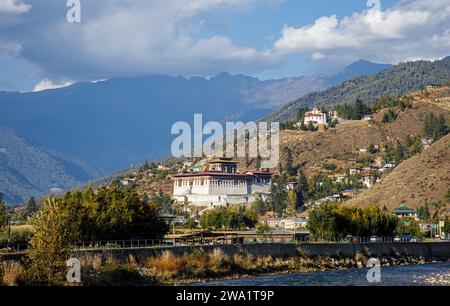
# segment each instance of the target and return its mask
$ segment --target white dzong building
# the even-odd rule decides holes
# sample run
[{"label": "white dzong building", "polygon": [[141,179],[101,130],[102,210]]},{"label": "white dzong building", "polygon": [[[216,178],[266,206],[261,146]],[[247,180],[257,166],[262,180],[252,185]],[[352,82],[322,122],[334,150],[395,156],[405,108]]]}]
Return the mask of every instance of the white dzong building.
[{"label": "white dzong building", "polygon": [[268,171],[260,171],[240,173],[236,170],[239,163],[230,158],[215,158],[206,162],[199,171],[195,171],[179,174],[174,176],[174,188],[173,199],[179,203],[183,203],[200,206],[226,206],[236,204],[247,204],[255,201],[255,197],[258,193],[263,195],[270,193],[270,187],[272,179],[272,174]]},{"label": "white dzong building", "polygon": [[315,107],[311,112],[306,112],[304,118],[304,124],[307,125],[311,122],[314,124],[327,124],[328,122],[328,117],[326,112],[322,112],[319,108]]}]

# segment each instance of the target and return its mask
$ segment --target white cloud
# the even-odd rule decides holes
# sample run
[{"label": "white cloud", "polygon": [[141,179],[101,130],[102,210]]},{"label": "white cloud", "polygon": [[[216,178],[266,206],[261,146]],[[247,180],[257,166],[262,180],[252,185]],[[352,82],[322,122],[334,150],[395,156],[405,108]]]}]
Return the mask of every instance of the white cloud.
[{"label": "white cloud", "polygon": [[21,46],[18,42],[10,41],[2,41],[0,38],[0,58],[5,57],[12,56],[16,56],[19,54],[22,47]]},{"label": "white cloud", "polygon": [[[132,1],[114,0],[82,1],[82,22],[78,24],[67,23],[61,16],[60,7],[55,7],[54,0],[27,0],[41,10],[47,7],[49,16],[39,24],[31,19],[18,27],[17,35],[23,46],[22,55],[32,62],[41,66],[46,77],[50,79],[99,79],[117,76],[127,76],[151,74],[194,75],[212,75],[222,71],[251,73],[279,65],[281,57],[268,52],[237,44],[228,37],[204,31],[208,24],[204,16],[221,10],[244,10],[262,1],[252,0],[169,0],[159,1],[137,0]],[[263,0],[271,3],[276,0]]]},{"label": "white cloud", "polygon": [[28,12],[31,8],[31,5],[25,3],[20,0],[0,0],[0,13],[24,13]]},{"label": "white cloud", "polygon": [[275,50],[282,53],[300,53],[310,55],[313,60],[331,59],[338,60],[365,58],[378,61],[393,63],[420,58],[435,59],[447,56],[450,49],[450,0],[402,0],[395,6],[384,11],[375,11],[369,10],[362,13],[355,13],[351,16],[345,17],[340,20],[335,16],[325,16],[318,19],[312,24],[297,28],[286,25],[282,31],[282,36],[274,45]]},{"label": "white cloud", "polygon": [[43,80],[34,86],[33,92],[37,92],[52,89],[54,89],[66,87],[71,85],[75,83],[73,81],[69,81],[58,83],[53,83],[53,81],[47,79],[43,79]]}]

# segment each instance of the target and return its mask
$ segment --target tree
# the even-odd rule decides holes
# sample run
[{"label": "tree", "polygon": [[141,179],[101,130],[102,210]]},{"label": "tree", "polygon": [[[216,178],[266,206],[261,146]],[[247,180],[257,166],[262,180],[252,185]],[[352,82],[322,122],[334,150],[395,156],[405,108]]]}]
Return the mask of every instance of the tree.
[{"label": "tree", "polygon": [[447,134],[447,126],[445,118],[442,114],[438,116],[436,116],[432,113],[430,113],[426,115],[422,132],[422,134],[424,137],[433,139],[433,141],[437,141],[438,140]]},{"label": "tree", "polygon": [[333,213],[334,205],[332,204],[326,203],[315,208],[310,211],[307,226],[307,228],[314,239],[334,239],[336,234],[335,229],[335,216]]},{"label": "tree", "polygon": [[299,176],[298,174],[297,184],[295,188],[297,201],[297,207],[299,207],[303,206],[306,202],[308,198],[308,189],[309,191],[308,183],[307,179],[303,171],[300,171]]},{"label": "tree", "polygon": [[429,220],[430,216],[430,212],[429,210],[428,203],[424,204],[426,205],[420,207],[418,210],[418,217],[422,220]]},{"label": "tree", "polygon": [[371,143],[368,147],[368,151],[369,153],[374,154],[378,151],[377,150],[374,144]]},{"label": "tree", "polygon": [[3,193],[0,193],[0,232],[3,226],[4,227],[6,225],[7,221],[7,212],[6,205],[5,205]]},{"label": "tree", "polygon": [[297,196],[295,191],[291,190],[287,193],[286,206],[286,213],[290,216],[296,215],[295,214],[296,212],[298,207],[296,206],[298,205],[297,200]]},{"label": "tree", "polygon": [[34,197],[31,197],[28,201],[24,209],[22,217],[25,220],[33,215],[38,212],[39,208],[39,207]]},{"label": "tree", "polygon": [[41,210],[33,217],[32,224],[35,230],[35,234],[30,241],[30,247],[28,253],[31,263],[31,269],[34,279],[39,282],[53,283],[57,283],[64,280],[64,272],[66,269],[66,262],[69,258],[71,251],[70,247],[71,243],[70,238],[70,232],[71,226],[68,218],[64,211],[63,205],[53,198],[49,198],[44,203]]},{"label": "tree", "polygon": [[353,120],[360,120],[364,117],[365,113],[365,106],[363,102],[359,99],[357,99],[354,104],[353,106],[352,117]]},{"label": "tree", "polygon": [[354,235],[366,237],[373,235],[384,237],[392,237],[397,228],[398,218],[392,215],[388,212],[374,205],[370,205],[366,207],[362,208],[358,206],[344,206],[333,203],[326,203],[315,208],[310,212],[307,226],[313,237],[317,239],[331,239],[342,238],[348,235]]},{"label": "tree", "polygon": [[263,235],[271,234],[272,230],[269,226],[267,222],[263,222],[265,223],[259,223],[256,228],[258,234]]},{"label": "tree", "polygon": [[290,149],[288,147],[286,150],[286,161],[283,173],[287,173],[288,175],[293,176],[295,175],[295,170],[293,166],[292,159],[292,153]]},{"label": "tree", "polygon": [[382,123],[388,123],[396,120],[397,116],[397,115],[393,110],[389,110],[388,112],[384,114],[382,121]]},{"label": "tree", "polygon": [[286,187],[287,179],[286,175],[280,175],[282,176],[275,177],[272,181],[271,188],[270,201],[272,205],[272,209],[277,215],[281,217],[283,214],[286,208],[286,204],[287,192]]},{"label": "tree", "polygon": [[257,214],[261,216],[266,214],[270,209],[269,205],[268,205],[267,201],[265,201],[260,193],[257,193],[255,197],[255,201],[256,202],[252,203],[252,210]]},{"label": "tree", "polygon": [[444,222],[444,226],[443,231],[444,232],[446,236],[450,236],[450,220],[447,216]]},{"label": "tree", "polygon": [[306,129],[309,131],[315,131],[315,129],[312,121],[309,121]]},{"label": "tree", "polygon": [[247,228],[254,228],[258,221],[258,216],[254,212],[246,210],[246,211],[239,210],[237,211],[230,208],[221,207],[207,212],[203,214],[200,220],[200,226],[205,229],[212,229],[235,230]]}]

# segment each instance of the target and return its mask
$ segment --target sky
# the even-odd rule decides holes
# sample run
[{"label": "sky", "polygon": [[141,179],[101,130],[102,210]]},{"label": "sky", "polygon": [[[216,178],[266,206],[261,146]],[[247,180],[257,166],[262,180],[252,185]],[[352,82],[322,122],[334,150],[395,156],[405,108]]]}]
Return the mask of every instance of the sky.
[{"label": "sky", "polygon": [[0,0],[0,90],[27,92],[59,87],[82,81],[94,81],[118,77],[132,77],[155,74],[210,77],[222,72],[239,73],[256,76],[261,79],[279,78],[309,74],[331,74],[361,58],[374,62],[396,64],[403,61],[424,59],[435,60],[448,56],[450,48],[450,0],[227,0],[70,0],[80,3],[81,22],[71,23],[67,21],[67,0]]}]

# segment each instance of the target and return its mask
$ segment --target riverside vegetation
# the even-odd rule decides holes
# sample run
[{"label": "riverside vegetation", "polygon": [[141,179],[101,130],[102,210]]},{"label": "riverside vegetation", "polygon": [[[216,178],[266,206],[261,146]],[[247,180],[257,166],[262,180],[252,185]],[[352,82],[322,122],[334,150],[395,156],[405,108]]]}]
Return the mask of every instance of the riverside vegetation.
[{"label": "riverside vegetation", "polygon": [[[317,256],[315,257],[305,256],[300,249],[298,255],[290,257],[254,256],[244,251],[239,252],[231,256],[226,254],[220,249],[215,249],[209,253],[198,247],[190,253],[186,253],[182,255],[175,255],[168,250],[159,255],[138,260],[130,255],[127,260],[122,262],[116,261],[112,257],[92,256],[86,255],[81,259],[82,269],[82,285],[86,286],[99,285],[167,285],[198,282],[239,277],[291,273],[297,273],[358,268],[366,268],[367,261],[370,257],[370,252],[358,252],[354,258]],[[5,261],[0,264],[0,277],[3,285],[29,285],[29,275],[23,262],[11,261]],[[430,261],[425,258],[392,254],[392,256],[379,257],[382,266],[417,264],[423,264]],[[63,279],[50,283],[52,284],[65,285]]]}]

